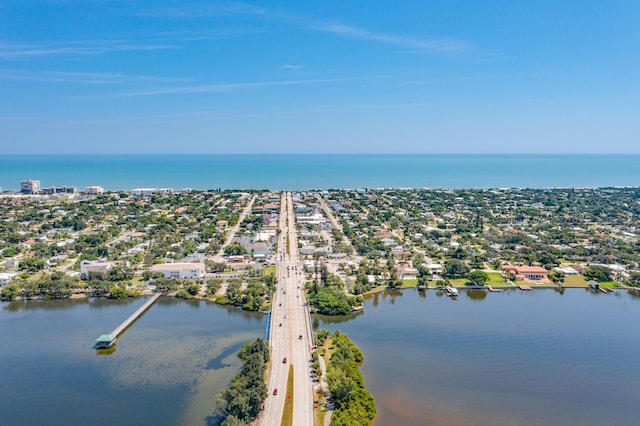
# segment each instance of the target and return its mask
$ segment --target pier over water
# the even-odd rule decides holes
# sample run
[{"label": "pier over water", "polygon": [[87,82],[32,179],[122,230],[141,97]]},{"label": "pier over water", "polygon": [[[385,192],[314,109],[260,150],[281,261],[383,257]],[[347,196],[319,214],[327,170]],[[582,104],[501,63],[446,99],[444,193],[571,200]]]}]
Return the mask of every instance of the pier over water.
[{"label": "pier over water", "polygon": [[96,339],[95,345],[96,349],[110,347],[116,342],[116,338],[145,312],[152,305],[161,297],[161,293],[155,294],[114,330],[109,334],[102,335]]}]

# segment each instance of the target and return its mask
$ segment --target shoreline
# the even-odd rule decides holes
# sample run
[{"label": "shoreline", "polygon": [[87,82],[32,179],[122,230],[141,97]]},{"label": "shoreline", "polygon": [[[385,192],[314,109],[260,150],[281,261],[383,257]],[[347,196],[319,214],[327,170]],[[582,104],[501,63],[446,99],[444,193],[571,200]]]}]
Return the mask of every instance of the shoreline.
[{"label": "shoreline", "polygon": [[[576,289],[592,289],[587,286],[564,286],[546,285],[524,284],[523,286],[530,287],[526,290],[517,285],[506,285],[502,286],[492,285],[491,288],[499,292],[503,291],[518,290],[522,291],[545,290]],[[362,294],[363,297],[371,296],[389,291],[398,290],[416,289],[422,291],[433,290],[446,291],[446,287],[435,287],[427,286],[426,288],[422,289],[415,286],[403,286],[395,288],[391,288],[385,287],[372,289],[367,292]],[[461,290],[486,290],[488,293],[493,291],[487,286],[460,286],[450,285],[449,287]],[[639,288],[621,285],[617,287],[606,287],[607,290],[612,291],[616,290],[639,291]]]}]

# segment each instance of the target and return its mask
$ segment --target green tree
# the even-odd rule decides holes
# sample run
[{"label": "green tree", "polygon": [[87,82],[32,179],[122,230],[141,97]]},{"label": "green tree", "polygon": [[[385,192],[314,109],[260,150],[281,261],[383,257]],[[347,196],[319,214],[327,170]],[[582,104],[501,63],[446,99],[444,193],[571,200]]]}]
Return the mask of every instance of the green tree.
[{"label": "green tree", "polygon": [[20,295],[20,287],[18,283],[9,283],[1,288],[0,293],[0,297],[4,300],[13,300]]},{"label": "green tree", "polygon": [[247,254],[247,250],[246,249],[242,244],[238,243],[233,243],[226,247],[225,246],[224,253],[226,255],[242,255]]},{"label": "green tree", "polygon": [[459,260],[452,259],[454,260],[449,260],[445,261],[443,276],[450,278],[455,278],[464,276],[468,271],[469,273],[469,268],[465,264]]},{"label": "green tree", "polygon": [[471,272],[467,274],[467,279],[472,283],[476,285],[483,285],[487,282],[489,277],[488,276],[484,271],[477,271],[477,270]]},{"label": "green tree", "polygon": [[594,280],[599,282],[603,282],[612,281],[612,277],[610,269],[604,266],[594,265],[589,268],[585,274],[586,278],[590,280]]},{"label": "green tree", "polygon": [[563,272],[554,270],[550,270],[549,272],[548,270],[548,278],[553,282],[557,284],[559,284],[563,283],[565,278],[565,274]]},{"label": "green tree", "polygon": [[109,298],[112,299],[124,299],[128,297],[129,295],[126,289],[120,286],[112,286],[109,290]]},{"label": "green tree", "polygon": [[19,270],[26,270],[29,272],[36,272],[41,270],[45,268],[46,264],[44,260],[32,257],[23,259],[19,263]]},{"label": "green tree", "polygon": [[247,426],[250,424],[232,415],[228,415],[220,424],[220,426]]}]

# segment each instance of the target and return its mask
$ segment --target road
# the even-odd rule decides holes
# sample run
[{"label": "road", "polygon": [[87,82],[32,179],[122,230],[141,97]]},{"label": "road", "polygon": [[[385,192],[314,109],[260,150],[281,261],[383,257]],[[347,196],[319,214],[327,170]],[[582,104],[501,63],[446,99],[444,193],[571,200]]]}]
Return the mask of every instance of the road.
[{"label": "road", "polygon": [[[280,425],[284,402],[289,397],[293,397],[293,425],[299,426],[313,425],[313,385],[311,373],[311,357],[312,335],[303,289],[303,280],[304,276],[297,252],[297,238],[291,193],[284,193],[281,200],[280,231],[278,245],[277,290],[274,296],[271,318],[270,343],[272,350],[272,366],[268,389],[269,395],[265,403],[265,408],[259,424],[266,426]],[[288,396],[286,390],[289,365],[293,365],[294,375],[294,391]],[[289,236],[289,254],[285,248],[287,235]],[[273,395],[274,389],[278,389],[278,395]],[[287,362],[283,363],[285,357]]]},{"label": "road", "polygon": [[239,229],[240,225],[245,218],[251,211],[252,207],[257,196],[253,195],[240,215],[236,224],[228,235],[226,240],[219,250],[217,254],[214,256],[213,261],[219,263],[223,262],[222,257],[224,253],[224,249],[230,244],[232,240],[235,236]]}]

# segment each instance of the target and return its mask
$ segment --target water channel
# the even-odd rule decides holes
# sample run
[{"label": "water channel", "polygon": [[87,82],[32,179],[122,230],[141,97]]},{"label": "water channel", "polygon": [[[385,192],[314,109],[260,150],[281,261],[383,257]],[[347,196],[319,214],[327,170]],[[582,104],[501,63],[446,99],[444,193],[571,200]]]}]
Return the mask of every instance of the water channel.
[{"label": "water channel", "polygon": [[462,292],[456,301],[430,290],[426,292],[413,289],[377,294],[366,301],[364,312],[354,317],[315,317],[313,326],[344,331],[363,351],[365,359],[362,369],[367,387],[375,397],[379,413],[374,425],[568,425],[640,425],[640,342],[636,325],[640,323],[640,299],[623,291],[607,294],[594,294],[584,289],[568,289],[561,293],[553,290],[522,292],[485,293],[481,291]]}]

